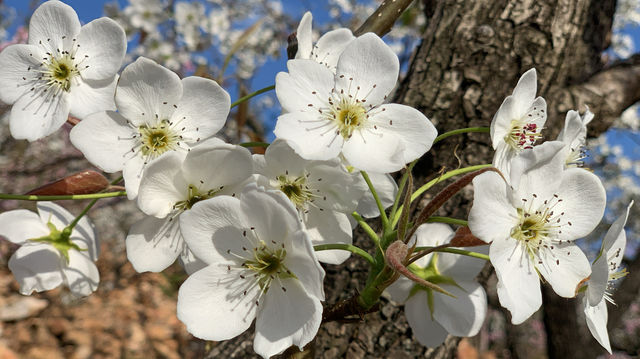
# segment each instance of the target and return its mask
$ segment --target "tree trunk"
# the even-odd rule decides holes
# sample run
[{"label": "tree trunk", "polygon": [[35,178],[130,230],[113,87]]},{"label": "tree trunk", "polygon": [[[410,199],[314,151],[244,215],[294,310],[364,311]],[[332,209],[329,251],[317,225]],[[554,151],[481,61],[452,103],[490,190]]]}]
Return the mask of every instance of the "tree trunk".
[{"label": "tree trunk", "polygon": [[[489,126],[491,119],[505,97],[510,94],[521,74],[534,66],[538,71],[539,95],[546,98],[548,105],[548,120],[544,133],[545,139],[555,139],[563,124],[566,111],[572,109],[583,111],[586,103],[596,116],[590,127],[590,135],[596,135],[607,129],[615,117],[640,98],[640,68],[636,59],[606,67],[602,55],[609,43],[615,0],[473,0],[424,0],[424,7],[428,18],[426,31],[414,55],[406,76],[397,88],[394,101],[415,107],[427,115],[441,133],[464,127]],[[413,339],[401,309],[384,301],[380,312],[368,315],[361,322],[345,324],[331,323],[322,325],[315,343],[315,358],[414,358],[453,358],[458,340],[450,336],[440,348],[426,349]],[[489,136],[485,133],[454,136],[438,143],[415,168],[416,184],[422,184],[427,177],[434,177],[443,166],[449,169],[491,162],[492,157]],[[592,357],[581,350],[589,346],[570,323],[575,323],[576,301],[562,298],[563,309],[559,310],[556,300],[545,307],[545,316],[551,324],[546,328],[548,338],[562,338],[563,347],[549,345],[550,350],[564,350],[564,354],[550,353],[549,357],[576,358]],[[352,258],[341,266],[327,266],[325,285],[327,303],[331,304],[355,294],[366,277],[365,264],[360,258]],[[218,344],[208,357],[225,356],[251,357],[251,332],[234,340]],[[469,190],[455,197],[445,205],[448,216],[465,219],[474,194]],[[367,242],[359,232],[355,243],[365,247]]]}]

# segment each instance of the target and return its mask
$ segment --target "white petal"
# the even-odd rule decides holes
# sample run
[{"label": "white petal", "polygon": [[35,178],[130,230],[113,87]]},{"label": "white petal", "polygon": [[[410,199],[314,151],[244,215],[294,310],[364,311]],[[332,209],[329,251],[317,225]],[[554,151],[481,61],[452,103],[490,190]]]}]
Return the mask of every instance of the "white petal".
[{"label": "white petal", "polygon": [[173,120],[187,127],[183,134],[185,138],[191,138],[194,142],[199,138],[204,139],[213,135],[219,131],[223,126],[227,118],[230,108],[230,97],[228,93],[213,80],[195,76],[182,79],[183,91],[182,96],[177,105],[178,107],[173,116]]},{"label": "white petal", "polygon": [[291,345],[295,345],[301,348],[307,344],[315,337],[320,325],[322,317],[322,305],[318,299],[307,294],[296,279],[281,280],[282,287],[286,288],[286,292],[279,286],[273,284],[265,295],[263,303],[257,316],[254,343],[254,351],[265,358],[281,353]]},{"label": "white petal", "polygon": [[555,194],[560,184],[560,177],[563,172],[566,158],[561,150],[564,146],[563,142],[555,141],[549,141],[532,149],[524,150],[511,162],[510,183],[517,190],[516,199],[526,198],[530,199],[531,193],[535,193],[541,200],[549,199]]},{"label": "white petal", "polygon": [[120,171],[124,168],[124,164],[135,143],[131,138],[133,131],[127,124],[127,120],[118,113],[109,111],[92,114],[73,127],[70,133],[70,140],[75,147],[80,150],[91,163],[106,172],[112,173]]},{"label": "white petal", "polygon": [[137,203],[139,208],[146,214],[160,218],[164,218],[172,211],[175,204],[189,199],[189,185],[198,185],[189,183],[184,178],[182,172],[182,165],[185,158],[186,154],[181,152],[172,151],[160,157],[148,165],[145,168],[138,192]]},{"label": "white petal", "polygon": [[429,347],[436,347],[443,343],[448,334],[442,326],[432,319],[429,307],[428,308],[427,292],[423,290],[418,290],[415,294],[408,299],[405,305],[405,315],[410,326],[413,331],[414,337],[423,345]]},{"label": "white petal", "polygon": [[344,138],[331,129],[333,125],[327,122],[328,126],[319,127],[317,115],[309,113],[298,112],[294,113],[286,113],[279,116],[274,131],[275,137],[286,140],[298,155],[307,160],[326,160],[337,158],[342,148],[344,142]]},{"label": "white petal", "polygon": [[[261,162],[265,164],[260,166],[260,171],[256,170],[257,172],[270,178],[276,176],[287,173],[292,176],[297,176],[304,175],[306,168],[311,162],[300,157],[287,142],[281,139],[276,139],[268,147],[263,156],[254,155],[254,160],[257,164]],[[256,160],[255,158],[262,158],[262,160]]]},{"label": "white petal", "polygon": [[309,235],[304,231],[296,231],[290,237],[291,241],[284,264],[294,273],[309,295],[314,296],[320,300],[324,300],[323,280],[325,275],[323,268],[319,263],[314,252]]},{"label": "white petal", "polygon": [[487,312],[487,300],[485,291],[480,284],[473,282],[458,281],[457,283],[460,287],[448,285],[444,288],[457,297],[455,298],[437,293],[434,294],[434,319],[449,333],[454,336],[465,337],[476,335],[482,326]]},{"label": "white petal", "polygon": [[370,120],[373,123],[385,133],[390,133],[398,137],[403,144],[404,150],[402,154],[404,163],[408,163],[420,157],[430,149],[433,142],[437,136],[437,130],[427,117],[419,111],[409,106],[398,104],[386,104],[372,111],[376,115],[371,115]]},{"label": "white petal", "polygon": [[180,262],[184,269],[187,274],[190,275],[206,267],[207,265],[206,263],[195,256],[192,251],[187,248],[187,249],[182,252],[179,258]]},{"label": "white petal", "polygon": [[130,201],[136,199],[138,191],[142,176],[143,170],[146,164],[144,159],[139,156],[134,156],[127,159],[122,170],[122,174],[125,184],[125,188],[127,193],[127,197]]},{"label": "white petal", "polygon": [[37,204],[37,209],[42,222],[45,225],[50,222],[59,230],[61,230],[69,224],[75,219],[75,216],[62,207],[52,202],[42,202],[38,201]]},{"label": "white petal", "polygon": [[404,152],[406,149],[400,138],[393,133],[385,132],[381,129],[376,130],[370,129],[355,132],[352,137],[345,141],[342,152],[347,161],[355,167],[361,170],[382,173],[388,173],[397,171],[403,168],[406,163],[404,160]]},{"label": "white petal", "polygon": [[592,335],[600,344],[603,347],[611,354],[612,353],[610,345],[609,336],[607,330],[608,313],[607,309],[606,300],[602,300],[595,306],[591,306],[587,303],[587,299],[584,297],[583,302],[585,315],[588,328]]},{"label": "white petal", "polygon": [[557,294],[563,297],[570,298],[575,297],[578,284],[587,278],[591,273],[591,267],[587,258],[580,248],[574,244],[570,243],[555,244],[553,249],[541,248],[539,255],[541,263],[536,264],[536,267],[540,273],[549,283]]},{"label": "white petal", "polygon": [[331,70],[324,66],[312,60],[300,60],[289,60],[287,63],[289,73],[281,72],[276,75],[276,94],[281,105],[284,111],[289,112],[308,112],[317,117],[318,109],[326,107],[326,102],[334,86],[334,76]]},{"label": "white petal", "polygon": [[[419,246],[435,246],[448,243],[455,233],[449,225],[442,223],[425,223],[416,228],[415,237],[411,238],[410,246],[415,242]],[[425,265],[422,267],[426,267],[426,263]]]},{"label": "white petal", "polygon": [[566,113],[564,128],[558,135],[557,140],[561,141],[569,145],[573,149],[578,149],[578,146],[582,145],[586,136],[586,127],[583,123],[582,119],[577,111],[571,110]]},{"label": "white petal", "polygon": [[[248,329],[256,315],[257,307],[254,303],[258,296],[259,286],[253,286],[247,285],[247,281],[238,280],[237,276],[228,273],[225,263],[215,263],[204,268],[189,276],[179,289],[177,307],[177,316],[187,327],[188,332],[201,339],[218,341],[233,338]],[[242,294],[246,290],[248,294]]]},{"label": "white petal", "polygon": [[70,44],[72,40],[80,31],[81,25],[77,15],[71,7],[59,1],[47,1],[36,9],[31,17],[29,25],[29,44],[36,44],[41,43],[55,53],[57,48],[61,51],[70,48],[64,44]]},{"label": "white petal", "polygon": [[175,218],[171,221],[150,216],[146,216],[142,219],[132,225],[125,240],[127,257],[136,271],[140,273],[148,271],[153,272],[161,272],[175,262],[176,259],[185,248],[185,244],[180,231],[179,218]]},{"label": "white petal", "polygon": [[336,68],[339,58],[344,50],[351,44],[355,37],[349,29],[343,28],[338,28],[340,29],[333,30],[326,33],[320,37],[315,45],[311,58],[333,70]]},{"label": "white petal", "polygon": [[480,239],[488,243],[497,239],[502,239],[509,238],[512,228],[517,222],[517,212],[508,199],[508,187],[500,175],[494,172],[486,172],[473,179],[474,193],[474,201],[469,214],[469,227],[474,235]]},{"label": "white petal", "polygon": [[40,68],[41,60],[45,55],[41,48],[33,45],[19,44],[15,44],[7,47],[0,52],[0,100],[7,104],[12,104],[17,101],[20,97],[29,92],[33,84],[32,78],[36,75],[35,71]]},{"label": "white petal", "polygon": [[241,247],[244,243],[241,227],[244,225],[240,208],[240,199],[229,196],[217,196],[210,199],[196,203],[191,209],[180,215],[180,228],[185,241],[192,252],[207,264],[217,263],[225,259],[224,252],[233,245]]},{"label": "white petal", "polygon": [[[382,103],[395,86],[398,78],[399,70],[399,60],[393,51],[376,35],[372,33],[366,33],[353,41],[341,54],[337,64],[336,73],[336,91],[344,89],[346,93],[350,89],[352,95],[360,100],[365,99],[367,104],[378,105]],[[358,96],[355,96],[355,90],[359,86]]]},{"label": "white petal", "polygon": [[20,293],[24,295],[29,295],[34,291],[39,292],[54,289],[64,282],[61,270],[64,259],[60,255],[52,246],[46,244],[36,243],[27,243],[19,248],[12,256],[9,261],[8,265],[14,276],[20,284]]},{"label": "white petal", "polygon": [[120,25],[110,18],[104,17],[92,21],[82,27],[78,36],[77,41],[80,46],[76,54],[76,58],[83,59],[80,66],[85,68],[80,70],[82,77],[86,79],[99,80],[110,78],[114,76],[120,69],[126,50],[127,44],[125,32]]},{"label": "white petal", "polygon": [[129,65],[122,71],[115,96],[115,100],[119,113],[126,118],[133,124],[137,126],[149,123],[155,123],[157,115],[159,119],[169,119],[175,110],[174,105],[177,105],[183,94],[182,84],[177,74],[144,57],[139,57],[135,62]]},{"label": "white petal", "polygon": [[554,207],[554,212],[565,213],[560,223],[564,224],[561,228],[562,233],[558,235],[559,239],[566,240],[574,240],[585,236],[591,232],[595,228],[602,218],[606,204],[606,195],[605,190],[599,178],[594,174],[579,168],[571,168],[564,171],[562,177],[562,181],[557,193],[562,202],[560,202]]},{"label": "white petal", "polygon": [[625,213],[618,217],[608,230],[603,241],[602,247],[604,252],[606,253],[607,262],[618,268],[623,258],[626,245],[626,234],[624,230],[631,208],[635,201],[631,201],[627,207]]},{"label": "white petal", "polygon": [[537,76],[535,68],[532,68],[524,73],[520,78],[516,86],[513,91],[512,95],[514,100],[514,104],[515,108],[520,109],[524,111],[529,108],[534,101],[537,89]]},{"label": "white petal", "polygon": [[408,298],[411,293],[411,291],[416,285],[416,283],[401,275],[398,279],[384,290],[390,295],[392,301],[401,304],[405,302]]},{"label": "white petal", "polygon": [[368,189],[365,182],[360,177],[360,173],[348,173],[341,163],[338,159],[327,161],[314,161],[307,166],[308,174],[309,172],[308,181],[312,189],[317,191],[318,198],[315,198],[314,205],[325,210],[333,210],[345,213],[350,213],[354,211],[360,199]]},{"label": "white petal", "polygon": [[[312,206],[303,216],[305,225],[311,239],[313,245],[339,243],[352,244],[352,232],[351,225],[346,214],[329,210],[320,211],[318,208]],[[350,252],[342,250],[326,250],[315,252],[319,261],[330,264],[340,264],[350,257]]]},{"label": "white petal", "polygon": [[536,312],[542,303],[539,278],[533,264],[529,259],[529,255],[524,250],[518,241],[511,239],[503,239],[499,240],[494,240],[490,248],[490,254],[491,262],[496,270],[498,278],[497,290],[500,303],[504,307],[510,311],[512,316],[512,323],[517,325],[523,322]]},{"label": "white petal", "polygon": [[310,57],[313,46],[312,33],[312,13],[307,10],[303,16],[297,28],[296,34],[298,50],[295,56],[296,59],[309,59]]},{"label": "white petal", "polygon": [[97,112],[106,111],[115,111],[115,105],[114,98],[118,76],[114,76],[101,81],[79,80],[73,85],[69,94],[70,114],[76,117],[83,119],[89,115]]},{"label": "white petal", "polygon": [[87,296],[97,290],[99,282],[99,273],[94,261],[83,252],[79,252],[75,250],[69,250],[69,262],[67,266],[62,269],[64,276],[64,283],[74,295],[81,296]]},{"label": "white petal", "polygon": [[57,95],[45,98],[42,91],[30,91],[16,101],[11,110],[10,119],[10,127],[11,135],[16,139],[26,139],[30,141],[34,141],[49,135],[58,130],[67,120],[69,113],[69,105],[66,93],[60,93]]},{"label": "white petal", "polygon": [[608,262],[605,253],[594,262],[591,267],[591,275],[589,279],[586,294],[586,296],[589,302],[589,305],[594,306],[603,300],[606,289],[608,284],[609,272]]},{"label": "white petal", "polygon": [[[373,186],[375,189],[382,204],[385,209],[391,206],[394,202],[398,189],[397,185],[393,177],[388,174],[382,173],[369,172],[368,174]],[[374,218],[380,215],[377,205],[373,196],[367,188],[364,195],[360,200],[356,211],[366,218]]]},{"label": "white petal", "polygon": [[186,180],[192,184],[197,185],[204,190],[219,190],[222,186],[226,189],[233,187],[249,178],[253,171],[253,161],[250,152],[245,148],[238,146],[226,144],[202,147],[203,143],[192,149],[188,154],[183,165],[183,171]]},{"label": "white petal", "polygon": [[[468,280],[472,279],[480,273],[487,261],[481,259],[463,255],[457,255],[449,253],[439,253],[437,265],[439,270],[443,275],[451,277],[456,280]],[[487,254],[489,253],[489,246],[476,246],[472,247],[458,248],[460,249],[467,250],[478,253]]]},{"label": "white petal", "polygon": [[497,150],[498,146],[505,143],[505,138],[510,132],[513,119],[512,114],[514,111],[515,101],[512,96],[507,96],[494,116],[490,125],[490,134],[492,141],[492,145],[495,150]]},{"label": "white petal", "polygon": [[[99,247],[96,242],[96,234],[95,229],[86,215],[78,221],[71,234],[70,240],[84,250],[83,252],[92,260],[97,260],[99,251]],[[75,220],[76,216],[67,211],[64,207],[58,205],[53,202],[39,201],[37,204],[37,209],[42,223],[45,225],[50,221],[59,231],[66,227]]]},{"label": "white petal", "polygon": [[0,214],[0,236],[3,236],[13,243],[21,244],[31,239],[49,235],[50,233],[49,229],[43,224],[40,218],[36,213],[23,209],[19,209],[6,212]]}]

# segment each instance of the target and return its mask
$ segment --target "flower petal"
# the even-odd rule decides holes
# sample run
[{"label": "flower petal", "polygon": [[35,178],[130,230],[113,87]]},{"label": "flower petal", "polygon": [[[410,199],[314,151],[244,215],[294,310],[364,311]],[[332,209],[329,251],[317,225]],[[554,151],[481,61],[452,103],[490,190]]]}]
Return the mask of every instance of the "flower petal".
[{"label": "flower petal", "polygon": [[213,80],[195,76],[193,76],[182,79],[183,92],[182,96],[177,105],[178,106],[172,118],[188,128],[183,133],[184,138],[191,138],[190,142],[194,142],[199,138],[204,139],[213,135],[219,131],[224,125],[230,110],[230,97],[228,93]]},{"label": "flower petal", "polygon": [[359,88],[358,93],[349,93],[359,100],[366,100],[367,104],[375,106],[381,104],[391,92],[395,86],[399,75],[399,60],[395,53],[376,35],[372,33],[366,33],[353,41],[341,54],[336,67],[336,91],[344,90],[345,92]]},{"label": "flower petal", "polygon": [[177,307],[177,316],[187,327],[188,332],[201,339],[218,341],[233,338],[248,329],[256,315],[258,308],[254,303],[258,297],[260,289],[258,285],[248,286],[246,281],[240,281],[234,276],[229,274],[225,262],[220,262],[208,266],[189,276],[179,289]]},{"label": "flower petal", "polygon": [[475,282],[457,281],[458,286],[445,285],[446,289],[457,297],[455,298],[440,294],[434,294],[434,310],[433,317],[446,331],[452,335],[462,337],[469,337],[477,334],[482,326],[487,312],[487,299],[486,294],[481,285]]},{"label": "flower petal", "polygon": [[594,174],[579,168],[572,168],[565,170],[562,174],[562,181],[556,195],[563,201],[556,204],[554,212],[566,213],[562,218],[561,226],[561,233],[558,234],[558,238],[562,240],[574,240],[585,236],[593,231],[602,218],[606,204],[606,195],[605,190],[599,178]]},{"label": "flower petal", "polygon": [[500,175],[494,172],[486,172],[473,179],[474,193],[474,201],[469,214],[469,227],[474,235],[484,241],[489,243],[497,239],[502,239],[509,238],[512,228],[516,224],[518,219],[516,210],[511,204],[508,198],[508,187]]},{"label": "flower petal", "polygon": [[300,60],[288,60],[287,65],[289,72],[281,72],[276,75],[276,94],[284,112],[310,112],[317,118],[318,109],[326,107],[326,102],[334,86],[334,76],[331,70],[324,66],[312,60]]},{"label": "flower petal", "polygon": [[404,150],[402,154],[404,163],[408,163],[420,157],[428,151],[431,147],[433,142],[437,136],[437,130],[427,117],[419,111],[409,106],[398,104],[387,104],[369,112],[376,112],[370,116],[371,123],[375,123],[377,127],[381,129],[381,132],[390,133],[398,137],[403,144]]},{"label": "flower petal", "polygon": [[330,68],[331,70],[335,70],[340,56],[344,51],[352,42],[356,38],[349,29],[343,28],[339,28],[326,33],[319,38],[313,49],[311,59]]},{"label": "flower petal", "polygon": [[45,97],[42,91],[30,91],[16,101],[11,109],[10,118],[10,127],[11,135],[16,139],[26,139],[29,141],[34,141],[49,135],[58,130],[67,120],[69,113],[69,105],[66,93],[59,94],[48,98]]},{"label": "flower petal", "polygon": [[15,44],[7,47],[0,52],[0,100],[7,104],[13,104],[22,96],[33,96],[28,94],[33,86],[33,80],[30,79],[39,74],[35,73],[35,70],[40,68],[41,60],[45,55],[41,48],[35,45]]},{"label": "flower petal", "polygon": [[590,306],[596,306],[599,302],[603,300],[608,284],[609,272],[608,263],[605,252],[591,265],[591,275],[589,279],[586,294]]},{"label": "flower petal", "polygon": [[382,173],[388,173],[397,171],[403,168],[406,163],[404,159],[405,146],[399,137],[394,134],[380,130],[366,130],[358,131],[351,137],[345,141],[342,152],[346,160],[355,167],[361,170]]},{"label": "flower petal", "polygon": [[135,141],[132,138],[133,132],[127,123],[126,119],[116,112],[109,111],[92,114],[81,121],[72,128],[70,134],[70,140],[75,147],[82,152],[89,162],[106,172],[111,173],[123,170],[126,161],[135,145]]},{"label": "flower petal", "polygon": [[537,74],[535,68],[531,68],[522,75],[518,81],[512,93],[514,101],[514,107],[518,109],[525,111],[529,108],[534,101],[537,89]]},{"label": "flower petal", "polygon": [[612,353],[607,328],[608,314],[606,300],[602,300],[595,306],[590,306],[588,303],[586,298],[583,298],[584,311],[588,328],[592,335],[600,344],[604,348],[611,354]]},{"label": "flower petal", "polygon": [[312,29],[312,13],[308,11],[303,15],[297,28],[296,34],[297,44],[297,52],[295,56],[296,59],[309,59],[313,48]]},{"label": "flower petal", "polygon": [[161,272],[175,262],[175,261],[185,248],[185,244],[181,234],[178,217],[170,221],[168,218],[161,219],[151,216],[145,216],[143,219],[133,224],[130,229],[125,240],[127,257],[137,272]]},{"label": "flower petal", "polygon": [[43,224],[39,216],[34,212],[23,209],[19,209],[6,212],[0,214],[0,236],[4,237],[13,243],[18,244],[22,244],[31,239],[49,235],[50,233],[49,229]]},{"label": "flower petal", "polygon": [[76,117],[83,119],[89,115],[97,112],[108,111],[116,111],[114,98],[118,77],[114,76],[105,80],[97,80],[93,81],[89,80],[80,80],[75,82],[69,94],[70,114]]},{"label": "flower petal", "polygon": [[169,119],[175,110],[174,105],[178,105],[183,93],[182,84],[178,75],[153,61],[144,57],[139,57],[136,61],[128,66],[122,71],[115,96],[115,100],[119,113],[130,121],[133,125],[138,126],[150,123],[155,123],[156,118]]},{"label": "flower petal", "polygon": [[405,305],[405,315],[410,326],[413,331],[414,337],[423,345],[429,347],[435,347],[440,345],[447,337],[448,333],[440,324],[433,320],[428,305],[427,292],[423,290],[418,290],[415,294],[408,299]]},{"label": "flower petal", "polygon": [[165,154],[146,166],[140,184],[138,192],[137,201],[138,206],[142,211],[148,215],[160,218],[164,218],[173,211],[175,203],[189,199],[189,186],[194,184],[189,183],[184,179],[182,166],[186,156],[183,152],[173,151]]},{"label": "flower petal", "polygon": [[293,344],[302,348],[315,337],[322,319],[322,306],[319,299],[308,295],[297,279],[286,279],[281,281],[282,288],[278,286],[271,286],[265,295],[264,300],[256,319],[254,349],[256,353],[266,358],[282,352]]},{"label": "flower petal", "polygon": [[88,23],[81,28],[78,36],[77,41],[80,46],[76,54],[77,58],[83,59],[81,65],[81,75],[84,79],[95,80],[100,80],[111,78],[119,71],[126,52],[127,44],[125,32],[120,25],[110,18],[102,17]]},{"label": "flower petal", "polygon": [[80,252],[76,250],[71,250],[68,252],[69,256],[69,262],[67,266],[62,269],[64,276],[64,283],[75,296],[87,296],[97,290],[100,278],[98,269],[92,259],[87,256],[84,252]]},{"label": "flower petal", "polygon": [[253,172],[253,162],[251,154],[247,149],[237,145],[224,144],[202,147],[205,144],[200,144],[192,149],[188,154],[183,165],[183,172],[186,180],[192,184],[199,184],[200,188],[210,190],[218,190],[223,187],[225,188],[232,187],[246,180]]},{"label": "flower petal", "polygon": [[285,265],[294,273],[309,295],[313,296],[322,301],[324,300],[323,280],[325,275],[325,272],[319,263],[316,257],[316,253],[313,249],[310,238],[306,231],[296,231],[291,236],[291,242],[287,254]]},{"label": "flower petal", "polygon": [[29,25],[29,44],[41,44],[49,49],[54,54],[57,49],[61,51],[70,47],[65,45],[70,43],[79,33],[81,28],[81,24],[75,11],[70,6],[59,1],[49,1],[44,3],[36,9],[31,17]]},{"label": "flower petal", "polygon": [[[343,213],[329,210],[322,211],[315,206],[311,206],[302,216],[313,245],[340,243],[347,244],[352,244],[352,229],[347,215]],[[337,265],[342,263],[350,257],[350,252],[342,250],[326,250],[316,252],[317,259],[324,263]]]},{"label": "flower petal", "polygon": [[[368,174],[373,186],[374,187],[383,206],[383,208],[388,208],[393,204],[398,190],[397,184],[391,175],[384,173],[369,172]],[[373,218],[378,217],[380,213],[375,200],[371,192],[367,189],[358,203],[356,211],[366,218]]]},{"label": "flower petal", "polygon": [[49,245],[40,243],[28,243],[21,246],[11,257],[8,263],[9,268],[20,285],[20,293],[24,295],[29,295],[34,291],[39,292],[54,289],[63,283],[63,276],[61,270],[64,259],[60,257],[59,252]]},{"label": "flower petal", "polygon": [[588,260],[583,252],[577,245],[570,243],[560,243],[554,245],[554,249],[541,247],[539,255],[540,261],[536,266],[541,275],[547,280],[557,294],[563,297],[568,298],[575,297],[578,285],[591,274],[591,267]]},{"label": "flower petal", "polygon": [[279,116],[274,131],[277,138],[284,139],[294,150],[299,155],[303,158],[309,160],[326,160],[337,158],[342,148],[344,141],[343,137],[336,133],[328,126],[333,126],[330,122],[326,122],[327,126],[322,126],[318,125],[318,118],[314,114],[299,112],[293,113],[286,113]]},{"label": "flower petal", "polygon": [[512,316],[512,323],[517,325],[523,322],[536,312],[542,303],[542,298],[540,288],[540,280],[533,264],[529,259],[529,255],[524,251],[523,246],[517,241],[509,238],[507,239],[498,239],[494,240],[490,247],[490,258],[498,277],[497,291],[501,305],[510,311]]}]

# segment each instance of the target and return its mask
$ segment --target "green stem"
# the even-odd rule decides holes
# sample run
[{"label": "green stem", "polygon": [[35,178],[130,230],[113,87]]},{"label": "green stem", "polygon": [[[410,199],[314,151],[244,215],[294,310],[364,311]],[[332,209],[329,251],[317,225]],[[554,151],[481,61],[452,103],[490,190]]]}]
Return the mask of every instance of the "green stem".
[{"label": "green stem", "polygon": [[365,171],[360,171],[361,174],[368,186],[375,200],[380,213],[381,219],[382,224],[385,231],[387,229],[389,221],[384,208],[378,195],[368,175]]},{"label": "green stem", "polygon": [[238,144],[243,147],[262,147],[266,148],[271,144],[264,142],[246,142]]},{"label": "green stem", "polygon": [[344,250],[358,255],[367,260],[370,264],[374,264],[374,260],[372,256],[368,253],[362,249],[356,246],[349,244],[337,243],[332,244],[325,244],[313,246],[315,251],[332,250]]},{"label": "green stem", "polygon": [[436,137],[436,138],[433,143],[434,144],[448,137],[459,134],[465,133],[478,132],[482,132],[486,133],[490,132],[490,128],[486,127],[469,127],[471,128],[466,128],[458,129],[447,132],[444,133]]},{"label": "green stem", "polygon": [[73,229],[84,215],[86,215],[88,212],[99,199],[100,198],[96,198],[91,201],[75,219],[64,229],[67,230],[72,231]]},{"label": "green stem", "polygon": [[0,200],[4,199],[7,200],[15,200],[38,201],[45,201],[68,200],[79,200],[90,199],[111,198],[115,197],[126,196],[126,191],[116,191],[118,192],[95,193],[91,194],[73,195],[24,195],[4,194],[0,194]]},{"label": "green stem", "polygon": [[435,247],[425,246],[423,247],[416,247],[415,252],[426,250],[432,250],[432,248],[434,252],[443,252],[464,255],[485,260],[490,261],[489,255],[484,254],[460,249],[452,248],[441,248],[433,249]]},{"label": "green stem", "polygon": [[463,226],[467,226],[468,222],[465,220],[458,219],[447,217],[432,216],[426,221],[432,223],[432,222],[443,223],[458,225]]},{"label": "green stem", "polygon": [[[477,165],[458,169],[444,173],[443,175],[428,182],[422,186],[412,194],[411,199],[412,202],[419,197],[425,192],[436,184],[450,178],[458,175],[476,171],[484,168],[491,167],[491,164],[484,164],[482,165]],[[400,213],[396,213],[393,219],[392,226],[394,228],[400,218]]]},{"label": "green stem", "polygon": [[351,213],[352,216],[358,223],[362,228],[376,244],[377,245],[379,245],[380,241],[380,239],[374,230],[369,226],[361,215],[355,211]]},{"label": "green stem", "polygon": [[241,103],[250,99],[265,92],[275,89],[275,85],[272,85],[256,91],[241,98],[232,103],[230,107],[232,108],[240,104]]},{"label": "green stem", "polygon": [[[398,191],[391,210],[389,215],[391,218],[395,218],[395,214],[398,208],[401,196],[409,176],[410,175],[413,168],[417,162],[419,160],[416,160],[410,163],[401,179],[400,183],[398,187]],[[392,229],[395,228],[394,226]],[[395,222],[394,225],[395,227]]]}]

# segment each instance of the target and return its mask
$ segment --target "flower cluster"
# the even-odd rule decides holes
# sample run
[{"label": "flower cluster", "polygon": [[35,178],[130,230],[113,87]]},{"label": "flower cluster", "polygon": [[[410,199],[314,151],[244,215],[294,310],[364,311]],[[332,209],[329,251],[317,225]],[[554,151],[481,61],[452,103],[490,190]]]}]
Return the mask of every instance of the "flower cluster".
[{"label": "flower cluster", "polygon": [[[611,300],[609,280],[619,278],[628,212],[614,223],[604,240],[601,254],[592,265],[574,241],[591,233],[605,213],[606,191],[597,176],[583,168],[586,128],[594,115],[570,110],[558,139],[538,145],[546,119],[546,101],[537,95],[536,70],[527,71],[497,111],[489,129],[495,153],[492,170],[473,173],[474,201],[467,221],[431,216],[447,199],[471,181],[467,176],[435,196],[418,217],[409,220],[411,203],[440,178],[412,192],[411,166],[431,149],[438,131],[423,113],[408,106],[387,102],[397,83],[401,64],[391,48],[373,32],[357,36],[345,28],[328,31],[314,43],[310,12],[305,14],[297,29],[297,52],[275,79],[275,91],[282,108],[275,127],[273,143],[228,144],[215,136],[224,126],[231,107],[230,95],[213,79],[194,76],[184,78],[148,57],[139,57],[119,72],[126,47],[125,32],[115,21],[103,18],[81,26],[73,9],[57,0],[50,0],[38,8],[32,17],[28,43],[9,46],[0,53],[0,99],[12,105],[10,126],[13,137],[33,141],[52,133],[71,115],[79,118],[69,135],[71,143],[95,166],[107,173],[122,172],[127,199],[134,201],[145,217],[133,225],[125,239],[127,256],[137,272],[161,272],[178,260],[188,275],[178,294],[177,316],[195,337],[218,341],[233,338],[255,325],[254,351],[265,358],[312,343],[322,322],[334,317],[340,310],[354,310],[340,318],[370,312],[385,290],[395,302],[402,303],[416,339],[426,346],[439,346],[449,334],[469,337],[479,332],[488,310],[485,289],[476,279],[488,259],[495,268],[499,302],[512,313],[512,323],[522,323],[541,306],[540,279],[547,281],[559,296],[570,298],[583,291],[588,326],[596,339],[610,352],[606,327],[606,302]],[[98,248],[93,227],[84,216],[95,200],[77,217],[49,202],[38,203],[38,215],[22,209],[0,214],[0,234],[20,246],[8,262],[25,295],[65,284],[74,295],[87,296],[97,289],[99,276],[96,266]],[[355,253],[369,262],[371,274],[361,293],[345,305],[323,308],[325,271],[320,263],[341,264]],[[200,48],[206,31],[224,31],[230,27],[224,16],[206,12],[202,4],[179,2],[175,5],[176,28],[189,50]],[[134,27],[151,33],[166,17],[160,0],[137,0],[124,10]],[[374,243],[375,256],[353,244],[353,230],[358,224]],[[380,216],[380,234],[364,220]],[[255,145],[268,147],[262,155],[246,149]],[[404,169],[399,187],[390,174]],[[438,222],[464,224],[456,232],[445,223]],[[444,177],[466,172],[461,169]],[[96,201],[105,193],[94,193]]]}]

